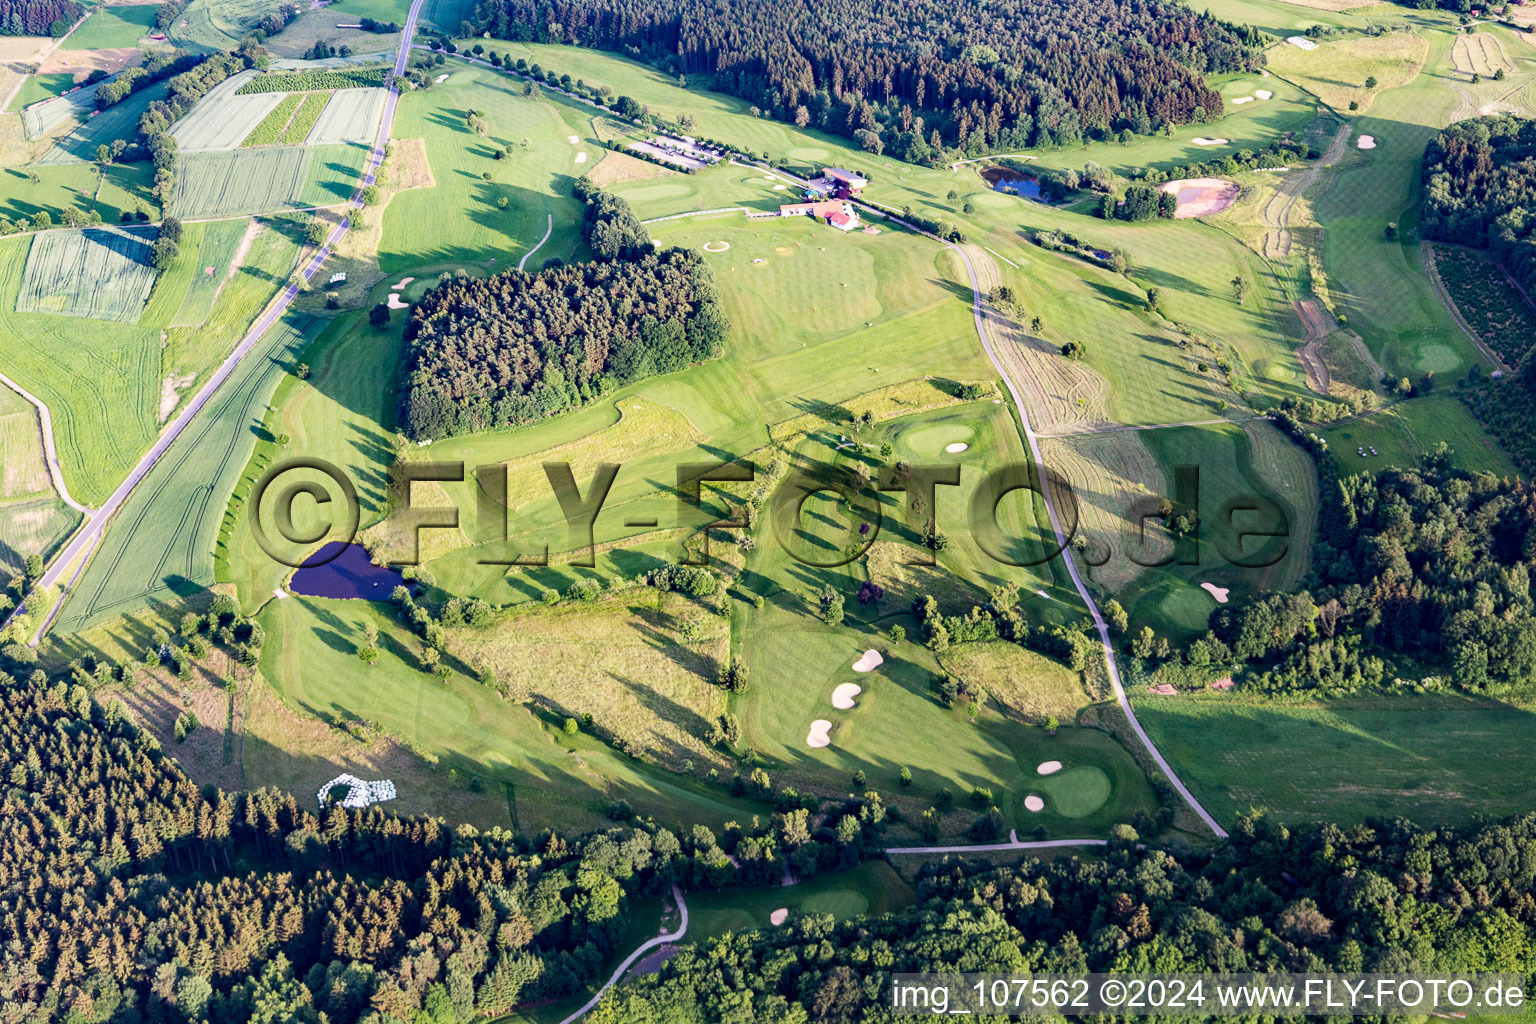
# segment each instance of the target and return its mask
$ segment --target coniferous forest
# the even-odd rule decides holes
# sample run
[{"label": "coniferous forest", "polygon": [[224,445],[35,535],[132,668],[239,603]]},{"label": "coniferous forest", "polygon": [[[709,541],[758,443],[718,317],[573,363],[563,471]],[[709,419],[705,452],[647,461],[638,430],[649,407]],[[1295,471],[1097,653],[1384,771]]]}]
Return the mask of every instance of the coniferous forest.
[{"label": "coniferous forest", "polygon": [[721,354],[729,326],[701,255],[681,248],[657,250],[625,201],[594,188],[582,178],[576,192],[586,203],[585,236],[596,262],[549,266],[532,276],[516,270],[483,279],[452,278],[426,294],[414,310],[407,330],[408,364],[404,386],[402,420],[412,438],[432,439],[483,429],[529,423],[574,407],[651,374],[671,372]]},{"label": "coniferous forest", "polygon": [[1426,238],[1486,249],[1503,264],[1528,292],[1536,291],[1536,120],[1498,115],[1467,119],[1445,128],[1427,145],[1423,167],[1424,194],[1421,229]]},{"label": "coniferous forest", "polygon": [[711,75],[711,87],[744,98],[768,116],[854,138],[867,150],[917,162],[938,159],[940,150],[976,153],[1077,142],[1127,129],[1140,134],[1221,114],[1222,99],[1202,78],[1205,73],[1253,69],[1263,63],[1259,34],[1163,0],[944,2],[940,0],[878,0],[874,3],[729,0],[480,0],[477,28],[503,39],[571,43],[623,53],[680,74]]},{"label": "coniferous forest", "polygon": [[0,35],[61,35],[81,16],[82,10],[73,0],[0,0]]}]

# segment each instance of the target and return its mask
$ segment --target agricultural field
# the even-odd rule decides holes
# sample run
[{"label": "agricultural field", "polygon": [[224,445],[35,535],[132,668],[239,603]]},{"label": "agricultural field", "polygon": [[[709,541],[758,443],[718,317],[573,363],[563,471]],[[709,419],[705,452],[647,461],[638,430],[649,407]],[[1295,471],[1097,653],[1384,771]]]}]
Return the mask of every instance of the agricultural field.
[{"label": "agricultural field", "polygon": [[157,83],[134,94],[79,124],[38,160],[40,166],[61,165],[95,160],[98,145],[132,137],[139,119],[151,103],[165,100],[167,93],[165,83]]},{"label": "agricultural field", "polygon": [[1502,269],[1484,253],[1453,246],[1433,245],[1428,248],[1435,272],[1461,317],[1480,340],[1509,367],[1518,367],[1532,344],[1536,344],[1536,310]]},{"label": "agricultural field", "polygon": [[[61,95],[71,89],[75,83],[75,74],[71,72],[60,72],[29,74],[12,99],[12,106],[19,110]],[[30,122],[34,129],[44,128],[53,117],[39,112],[38,119]],[[62,109],[68,104],[59,104],[57,109]]]},{"label": "agricultural field", "polygon": [[[7,312],[0,320],[0,369],[49,405],[65,479],[76,500],[95,504],[107,496],[151,441],[156,431],[155,401],[161,387],[159,330],[122,323],[105,330],[103,324],[83,318]],[[17,238],[0,241],[0,309],[14,310],[33,239]]]},{"label": "agricultural field", "polygon": [[38,555],[46,558],[61,544],[80,522],[81,516],[57,497],[46,467],[37,410],[19,395],[0,385],[0,450],[6,454],[0,466],[0,573],[8,577],[22,570],[27,556]]},{"label": "agricultural field", "polygon": [[270,0],[191,0],[181,17],[170,27],[168,34],[172,43],[191,49],[210,51],[223,51],[236,47],[249,33],[250,27],[273,9]]},{"label": "agricultural field", "polygon": [[[337,28],[338,24],[357,24],[359,17],[335,2],[323,7],[306,11],[275,36],[268,38],[262,45],[279,58],[301,59],[318,43],[336,47],[350,47],[355,55],[392,51],[400,44],[400,33],[374,33],[355,28]],[[406,5],[402,5],[400,12],[384,21],[403,22]]]},{"label": "agricultural field", "polygon": [[103,173],[95,166],[83,164],[66,164],[0,170],[0,216],[13,221],[32,220],[39,212],[47,212],[54,225],[63,223],[65,209],[73,206],[86,213],[98,212],[106,224],[118,223],[125,212],[132,215],[141,209],[151,214],[156,208],[151,190],[153,168],[146,164],[112,165]]},{"label": "agricultural field", "polygon": [[249,235],[264,230],[259,223],[250,223],[240,220],[231,220],[185,226],[182,246],[195,251],[195,261],[191,263],[192,274],[184,295],[168,325],[173,328],[201,326],[208,320],[221,289],[239,270],[243,256],[241,248]]},{"label": "agricultural field", "polygon": [[[1303,87],[1341,114],[1350,113],[1350,102],[1356,103],[1360,111],[1368,111],[1380,90],[1404,85],[1417,76],[1424,63],[1429,47],[1425,38],[1408,31],[1396,31],[1373,37],[1364,36],[1322,41],[1311,51],[1288,45],[1279,45],[1268,51],[1268,67],[1275,73]],[[1376,87],[1366,88],[1366,81],[1375,78]]]},{"label": "agricultural field", "polygon": [[332,145],[350,143],[372,145],[376,138],[388,91],[381,88],[339,89],[331,95],[307,136],[309,145]]},{"label": "agricultural field", "polygon": [[331,95],[320,93],[308,93],[303,95],[302,102],[277,141],[284,145],[296,145],[305,143],[321,113],[332,99]]},{"label": "agricultural field", "polygon": [[388,65],[342,68],[320,71],[286,72],[266,72],[242,81],[237,90],[238,95],[251,95],[276,92],[305,92],[382,86],[391,69]]},{"label": "agricultural field", "polygon": [[286,99],[281,93],[266,93],[255,95],[240,95],[239,90],[258,75],[256,71],[248,70],[232,76],[211,89],[190,111],[172,126],[171,133],[177,140],[179,154],[234,150]]},{"label": "agricultural field", "polygon": [[1507,57],[1497,36],[1487,32],[1470,31],[1458,34],[1451,51],[1451,59],[1455,70],[1470,78],[1473,74],[1488,79],[1500,71],[1509,72],[1516,66]]},{"label": "agricultural field", "polygon": [[1374,817],[1404,817],[1424,823],[1464,824],[1481,815],[1496,817],[1526,810],[1529,793],[1522,781],[1533,770],[1532,709],[1513,704],[1449,696],[1403,696],[1295,705],[1245,701],[1224,696],[1162,698],[1142,695],[1133,698],[1139,718],[1194,792],[1218,818],[1231,823],[1238,813],[1259,806],[1292,823],[1326,820],[1348,824]]},{"label": "agricultural field", "polygon": [[22,111],[23,122],[28,139],[35,140],[52,134],[63,125],[73,119],[84,117],[95,105],[95,86],[90,86],[62,95],[58,95],[33,103]]},{"label": "agricultural field", "polygon": [[81,521],[81,515],[56,498],[47,498],[13,501],[0,501],[0,570],[12,575],[22,570],[27,556],[38,555],[46,559],[65,542]]},{"label": "agricultural field", "polygon": [[245,147],[274,144],[279,141],[297,111],[306,98],[306,94],[292,93],[276,97],[278,101],[239,145]]},{"label": "agricultural field", "polygon": [[18,313],[43,313],[135,323],[147,304],[157,276],[151,261],[151,248],[156,235],[155,229],[126,229],[105,227],[40,233],[33,239],[15,308]]},{"label": "agricultural field", "polygon": [[352,195],[369,150],[356,145],[313,147],[289,146],[188,154],[178,158],[176,180],[169,211],[183,220],[259,214],[345,203]]}]

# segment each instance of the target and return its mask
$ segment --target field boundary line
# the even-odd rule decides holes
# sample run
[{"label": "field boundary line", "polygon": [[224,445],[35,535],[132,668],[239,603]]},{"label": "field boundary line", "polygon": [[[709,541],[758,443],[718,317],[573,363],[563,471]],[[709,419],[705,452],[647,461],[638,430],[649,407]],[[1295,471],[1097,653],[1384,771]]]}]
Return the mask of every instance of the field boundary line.
[{"label": "field boundary line", "polygon": [[612,986],[617,983],[635,962],[652,949],[662,945],[680,940],[686,934],[689,919],[688,912],[682,889],[674,882],[671,890],[681,915],[681,922],[676,930],[655,936],[640,944],[615,970],[608,980],[598,990],[587,1003],[562,1020],[559,1024],[571,1024],[593,1009]]},{"label": "field boundary line", "polygon": [[1016,269],[1021,269],[1018,264],[987,246],[981,247],[989,253]]},{"label": "field boundary line", "polygon": [[[213,397],[265,335],[285,315],[299,291],[300,283],[292,279],[268,302],[239,343],[164,431],[102,506],[87,517],[85,524],[56,556],[38,583],[45,588],[56,584],[69,564],[97,543],[116,512]],[[348,207],[355,210],[361,207],[361,190],[375,181],[378,170],[383,161],[400,94],[398,85],[391,86],[375,139]],[[306,285],[318,272],[351,225],[351,216],[345,216],[335,225],[319,249],[299,269],[298,274]],[[393,78],[403,75],[423,0],[412,0],[396,59]],[[30,645],[37,645],[70,596],[66,587]],[[70,582],[79,579],[78,571]]]},{"label": "field boundary line", "polygon": [[69,493],[58,457],[53,434],[51,415],[47,405],[5,374],[0,373],[0,382],[18,394],[37,410],[39,429],[43,445],[45,464],[51,481],[58,496],[73,509],[89,516],[92,510],[74,499]]},{"label": "field boundary line", "polygon": [[526,252],[520,260],[516,269],[521,272],[529,258],[533,256],[548,240],[551,236],[553,227],[553,220],[552,213],[547,214],[548,222],[546,231],[541,239],[530,249]]}]

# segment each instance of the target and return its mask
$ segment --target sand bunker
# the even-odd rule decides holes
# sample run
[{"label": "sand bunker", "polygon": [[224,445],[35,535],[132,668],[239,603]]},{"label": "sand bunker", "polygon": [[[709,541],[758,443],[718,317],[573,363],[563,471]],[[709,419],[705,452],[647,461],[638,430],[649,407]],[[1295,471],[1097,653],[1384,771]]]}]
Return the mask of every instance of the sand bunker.
[{"label": "sand bunker", "polygon": [[877,651],[873,649],[867,649],[852,665],[853,670],[857,672],[869,672],[883,664],[883,656]]},{"label": "sand bunker", "polygon": [[409,304],[403,301],[398,293],[392,292],[388,295],[386,304],[388,309],[409,309]]},{"label": "sand bunker", "polygon": [[446,80],[449,76],[449,74],[445,73],[440,75],[436,76],[435,81],[440,83]]},{"label": "sand bunker", "polygon": [[1357,140],[1357,147],[1363,150],[1372,149],[1376,147],[1376,142],[1373,136],[1369,135],[1361,135]]},{"label": "sand bunker", "polygon": [[1165,183],[1160,187],[1162,192],[1173,194],[1178,202],[1174,218],[1184,219],[1210,215],[1221,212],[1235,200],[1240,190],[1236,183],[1222,179],[1212,178],[1179,179]]},{"label": "sand bunker", "polygon": [[1063,765],[1061,761],[1057,760],[1050,760],[1041,763],[1037,767],[1037,774],[1044,776],[1054,774],[1062,769]]},{"label": "sand bunker", "polygon": [[855,697],[863,690],[858,684],[844,683],[836,687],[832,693],[831,702],[835,708],[846,710],[856,706]]},{"label": "sand bunker", "polygon": [[409,276],[392,285],[390,289],[398,291],[403,289],[417,278]]},{"label": "sand bunker", "polygon": [[773,186],[773,190],[778,191],[786,190],[786,186],[783,184],[777,184]]},{"label": "sand bunker", "polygon": [[1272,91],[1259,89],[1261,90],[1255,90],[1254,96],[1261,101],[1270,99],[1273,95]]},{"label": "sand bunker", "polygon": [[575,163],[586,163],[588,154],[584,151],[576,153],[574,160]]},{"label": "sand bunker", "polygon": [[273,592],[274,597],[280,600],[285,600],[290,596],[283,588],[275,588]]},{"label": "sand bunker", "polygon": [[815,720],[811,724],[806,741],[807,746],[814,748],[824,748],[830,746],[830,738],[829,734],[832,723],[827,720]]},{"label": "sand bunker", "polygon": [[703,247],[707,252],[716,253],[724,252],[730,249],[730,244],[723,241],[708,242]]},{"label": "sand bunker", "polygon": [[1231,101],[1234,105],[1240,105],[1250,103],[1254,101],[1253,96],[1247,96],[1245,97],[1236,98]]},{"label": "sand bunker", "polygon": [[1034,794],[1030,794],[1025,797],[1024,802],[1025,809],[1033,813],[1037,813],[1043,810],[1045,805],[1044,800],[1039,796]]},{"label": "sand bunker", "polygon": [[580,136],[572,134],[568,136],[568,142],[573,145],[578,144],[580,140]]},{"label": "sand bunker", "polygon": [[1195,145],[1202,146],[1207,146],[1227,144],[1231,140],[1224,138],[1215,138],[1195,137],[1192,141]]},{"label": "sand bunker", "polygon": [[963,452],[967,450],[969,446],[964,442],[955,442],[946,446],[945,451],[952,454]]},{"label": "sand bunker", "polygon": [[787,908],[777,908],[770,913],[769,919],[771,924],[775,926],[782,925],[787,918],[789,912]]},{"label": "sand bunker", "polygon": [[1209,582],[1203,582],[1199,585],[1208,592],[1220,604],[1224,604],[1228,602],[1228,597],[1230,592],[1230,588],[1219,587]]}]

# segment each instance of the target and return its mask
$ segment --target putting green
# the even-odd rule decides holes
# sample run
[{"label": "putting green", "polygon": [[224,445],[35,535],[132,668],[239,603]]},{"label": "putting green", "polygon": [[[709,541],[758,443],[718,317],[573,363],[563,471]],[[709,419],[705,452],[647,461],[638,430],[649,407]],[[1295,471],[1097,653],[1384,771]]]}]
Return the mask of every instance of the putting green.
[{"label": "putting green", "polygon": [[1426,345],[1419,349],[1418,358],[1415,364],[1416,369],[1423,372],[1447,373],[1460,367],[1462,359],[1455,349],[1448,345],[1435,343]]},{"label": "putting green", "polygon": [[1179,581],[1170,581],[1161,587],[1167,592],[1159,600],[1158,607],[1165,616],[1181,627],[1196,632],[1202,632],[1208,628],[1210,612],[1214,606],[1213,597],[1196,586]]},{"label": "putting green", "polygon": [[1049,800],[1048,809],[1063,817],[1072,818],[1084,817],[1101,807],[1111,797],[1112,785],[1107,774],[1095,766],[1076,766],[1059,773],[1032,781],[1031,785],[1045,793]]},{"label": "putting green", "polygon": [[854,917],[866,913],[869,908],[869,900],[863,893],[850,889],[833,889],[812,895],[805,899],[799,908],[806,914],[828,914],[841,919]]},{"label": "putting green", "polygon": [[974,435],[974,429],[959,423],[949,422],[940,422],[918,428],[906,434],[903,438],[904,443],[916,454],[926,457],[933,457],[945,453],[945,448],[951,443],[969,443]]},{"label": "putting green", "polygon": [[1296,377],[1296,373],[1291,368],[1270,360],[1259,360],[1254,365],[1255,373],[1267,379],[1279,382],[1286,382],[1293,381]]}]

